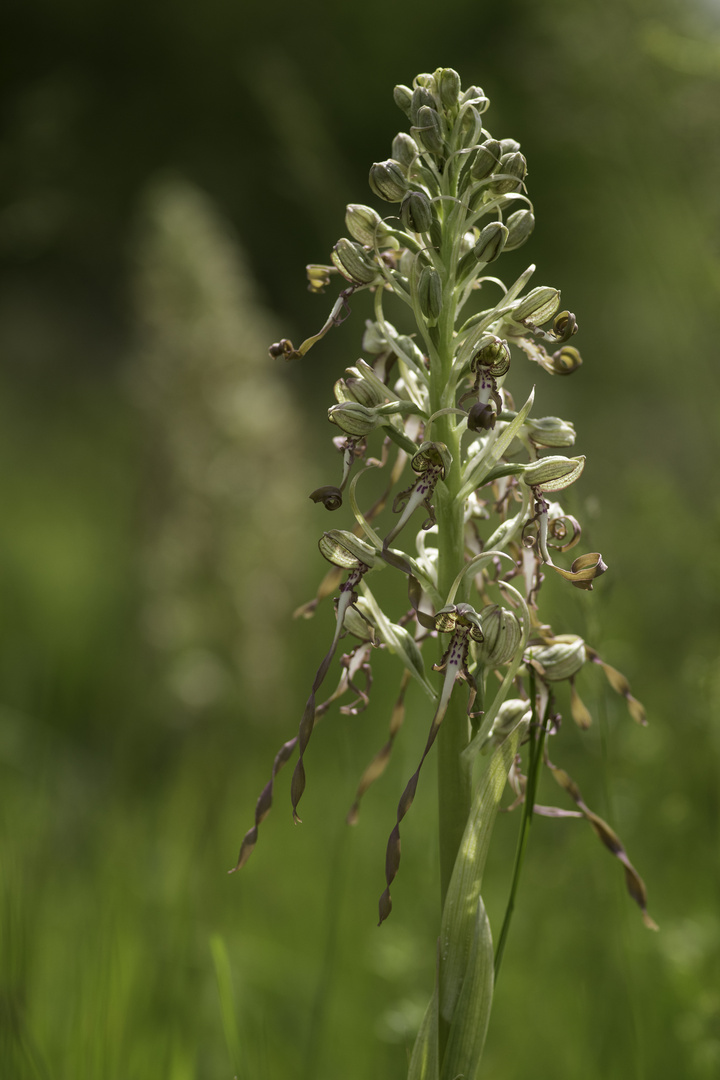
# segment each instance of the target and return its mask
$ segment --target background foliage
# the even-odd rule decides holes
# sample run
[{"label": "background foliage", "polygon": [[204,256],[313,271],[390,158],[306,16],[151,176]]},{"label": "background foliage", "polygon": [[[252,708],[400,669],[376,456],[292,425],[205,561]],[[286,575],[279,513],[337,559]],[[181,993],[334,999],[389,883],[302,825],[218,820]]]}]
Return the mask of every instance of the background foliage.
[{"label": "background foliage", "polygon": [[[10,2],[5,13],[0,152],[0,481],[4,511],[0,555],[0,1059],[2,1076],[60,1078],[399,1077],[432,981],[437,885],[430,782],[408,819],[391,923],[374,927],[385,839],[399,792],[425,736],[425,705],[414,697],[397,756],[352,831],[343,822],[361,766],[382,742],[393,693],[392,666],[380,657],[373,707],[360,718],[331,717],[312,746],[302,830],[292,827],[284,791],[243,876],[226,877],[276,747],[293,732],[332,617],[326,609],[310,624],[289,619],[323,573],[314,543],[327,518],[305,495],[337,474],[323,419],[333,377],[358,356],[362,308],[297,368],[273,368],[265,346],[283,334],[300,340],[324,321],[326,303],[305,293],[304,263],[326,260],[349,201],[372,201],[365,182],[370,162],[384,159],[403,118],[391,103],[392,85],[447,63],[490,95],[489,130],[521,140],[539,225],[517,268],[531,258],[579,318],[584,367],[574,379],[539,382],[544,411],[574,419],[588,463],[577,499],[591,542],[611,566],[591,596],[557,597],[556,627],[586,635],[604,658],[627,672],[652,726],[638,731],[590,672],[581,689],[597,720],[588,734],[562,729],[562,759],[592,805],[616,827],[647,882],[660,936],[645,931],[614,866],[582,822],[536,821],[513,933],[506,955],[485,1057],[489,1077],[715,1078],[720,1064],[718,801],[719,760],[718,381],[720,18],[715,5],[664,0],[448,1],[441,13],[429,4],[300,5],[142,4]],[[502,817],[486,877],[491,920],[502,915],[517,819]]]}]

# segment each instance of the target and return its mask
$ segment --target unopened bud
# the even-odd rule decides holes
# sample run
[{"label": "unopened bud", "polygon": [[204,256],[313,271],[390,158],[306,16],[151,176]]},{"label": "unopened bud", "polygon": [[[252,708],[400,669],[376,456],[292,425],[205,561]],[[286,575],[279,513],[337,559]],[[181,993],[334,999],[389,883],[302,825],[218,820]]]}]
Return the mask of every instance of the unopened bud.
[{"label": "unopened bud", "polygon": [[516,140],[512,138],[505,138],[500,140],[501,154],[505,155],[516,152],[520,150],[520,143]]},{"label": "unopened bud", "polygon": [[373,192],[382,199],[392,203],[401,201],[408,189],[408,184],[404,173],[398,162],[391,159],[383,162],[372,164],[369,176],[369,184]]},{"label": "unopened bud", "polygon": [[347,569],[355,569],[361,564],[371,568],[375,564],[376,550],[366,542],[352,533],[345,530],[330,530],[321,537],[318,544],[321,554],[329,561],[335,565]]},{"label": "unopened bud", "polygon": [[583,472],[585,461],[585,456],[580,456],[576,458],[568,458],[560,456],[548,456],[530,464],[523,470],[522,479],[527,486],[538,489],[543,492],[552,492],[562,490],[572,484]]},{"label": "unopened bud", "polygon": [[406,229],[418,233],[426,232],[430,229],[433,219],[432,205],[428,197],[424,192],[412,191],[404,197],[401,207],[401,218]]},{"label": "unopened bud", "polygon": [[425,266],[419,276],[417,289],[419,306],[429,325],[434,325],[439,318],[442,308],[442,285],[439,273],[434,267]]},{"label": "unopened bud", "polygon": [[411,112],[411,106],[413,91],[408,87],[402,84],[400,84],[394,87],[393,96],[396,105],[410,118]]},{"label": "unopened bud", "polygon": [[523,209],[517,211],[509,216],[506,220],[506,224],[508,229],[508,236],[505,245],[505,251],[515,250],[524,244],[534,230],[535,222],[534,214],[529,210]]},{"label": "unopened bud", "polygon": [[331,254],[333,262],[342,275],[353,284],[370,284],[381,276],[379,268],[367,251],[361,245],[343,237],[336,244]]},{"label": "unopened bud", "polygon": [[474,180],[480,180],[484,179],[493,173],[498,167],[501,155],[501,150],[500,143],[496,140],[490,139],[478,149],[471,167],[471,174]]},{"label": "unopened bud", "polygon": [[435,75],[441,102],[446,109],[451,109],[458,103],[461,86],[461,82],[459,74],[454,69],[448,68],[438,69]]},{"label": "unopened bud", "polygon": [[541,325],[546,322],[556,313],[560,300],[560,292],[552,287],[536,287],[516,304],[512,312],[512,318],[518,322],[526,321],[536,325]]},{"label": "unopened bud", "polygon": [[416,121],[411,129],[416,141],[420,140],[425,149],[435,154],[441,154],[445,147],[445,133],[440,115],[434,107],[425,105],[419,108]]},{"label": "unopened bud", "polygon": [[413,92],[410,113],[413,126],[418,125],[419,110],[424,107],[435,109],[436,101],[432,92],[424,86],[418,85]]},{"label": "unopened bud", "polygon": [[532,717],[532,707],[529,701],[521,699],[507,699],[500,707],[488,735],[483,744],[482,750],[490,743],[500,745],[509,733],[515,729],[517,725],[521,725],[520,730],[521,738],[529,725]]},{"label": "unopened bud", "polygon": [[586,648],[584,640],[576,635],[560,635],[547,644],[529,646],[525,654],[525,660],[538,668],[544,679],[550,681],[560,681],[571,678],[581,669],[587,659]]},{"label": "unopened bud", "polygon": [[531,441],[537,446],[552,448],[570,446],[574,445],[576,434],[573,424],[558,417],[546,417],[537,419],[525,419],[525,426],[528,430]]},{"label": "unopened bud", "polygon": [[522,639],[522,629],[519,621],[513,612],[494,603],[483,609],[480,613],[484,637],[483,644],[477,653],[478,663],[486,666],[497,667],[510,661],[517,651]]},{"label": "unopened bud", "polygon": [[493,190],[500,194],[519,191],[527,174],[527,162],[523,154],[516,152],[502,155],[497,174],[502,174],[502,178],[497,180],[493,185]]},{"label": "unopened bud", "polygon": [[465,90],[460,99],[461,105],[471,104],[481,113],[485,111],[489,105],[489,100],[484,93],[482,89],[476,86],[471,86]]},{"label": "unopened bud", "polygon": [[487,264],[497,259],[505,246],[508,234],[508,228],[498,220],[488,224],[483,228],[473,250],[477,261]]},{"label": "unopened bud", "polygon": [[353,437],[362,437],[368,434],[382,423],[382,418],[377,415],[375,409],[365,406],[358,402],[346,401],[329,407],[327,418],[347,434]]},{"label": "unopened bud", "polygon": [[346,209],[345,221],[348,231],[355,241],[365,246],[372,248],[376,245],[398,247],[398,242],[391,234],[391,230],[373,208],[360,204],[349,204]]},{"label": "unopened bud", "polygon": [[401,132],[396,135],[392,144],[392,158],[401,166],[406,169],[410,166],[417,157],[419,153],[419,149],[414,139],[407,133]]}]

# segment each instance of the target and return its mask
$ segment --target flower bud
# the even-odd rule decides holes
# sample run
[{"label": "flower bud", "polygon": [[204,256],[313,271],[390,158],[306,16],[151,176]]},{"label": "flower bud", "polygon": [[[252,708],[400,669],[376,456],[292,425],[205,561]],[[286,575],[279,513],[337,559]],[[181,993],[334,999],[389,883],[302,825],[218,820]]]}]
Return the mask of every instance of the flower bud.
[{"label": "flower bud", "polygon": [[525,419],[525,426],[528,430],[531,441],[537,446],[548,447],[548,448],[570,446],[574,445],[576,433],[573,424],[558,417],[545,417],[537,419]]},{"label": "flower bud", "polygon": [[485,95],[482,89],[476,86],[472,86],[467,88],[460,98],[461,105],[471,104],[481,113],[485,111],[489,105],[489,100]]},{"label": "flower bud", "polygon": [[330,407],[328,411],[328,419],[335,424],[343,431],[353,437],[362,437],[368,434],[382,423],[382,418],[378,417],[374,409],[353,401],[346,401]]},{"label": "flower bud", "polygon": [[365,249],[359,244],[342,237],[335,245],[331,254],[334,265],[347,280],[354,284],[370,284],[381,276],[377,265]]},{"label": "flower bud", "polygon": [[510,154],[520,150],[520,143],[516,140],[512,138],[506,138],[501,140],[500,139],[501,154],[504,155]]},{"label": "flower bud", "polygon": [[500,143],[496,140],[490,139],[478,149],[471,167],[471,175],[475,181],[484,179],[493,173],[498,167],[501,155],[501,150]]},{"label": "flower bud", "polygon": [[405,85],[400,84],[394,87],[393,96],[396,105],[410,118],[411,112],[411,106],[413,91]]},{"label": "flower bud", "polygon": [[400,202],[408,189],[408,182],[402,169],[396,161],[390,159],[383,162],[372,164],[369,176],[369,184],[374,194],[389,202]]},{"label": "flower bud", "polygon": [[483,609],[480,613],[484,638],[483,644],[477,651],[478,663],[487,666],[496,667],[506,663],[514,657],[522,639],[522,629],[519,621],[513,612],[494,603]]},{"label": "flower bud", "polygon": [[516,152],[502,155],[497,173],[504,176],[493,184],[493,190],[499,194],[519,191],[527,174],[527,162],[523,154]]},{"label": "flower bud", "polygon": [[387,226],[380,216],[373,208],[360,204],[349,204],[346,209],[345,223],[348,230],[353,239],[362,245],[372,248],[376,245],[398,247],[398,242],[391,234],[392,230]]},{"label": "flower bud", "polygon": [[346,369],[346,378],[339,381],[344,383],[352,399],[369,407],[377,406],[383,403],[390,394],[369,365],[365,365],[361,359],[358,363],[363,365],[368,372],[368,375],[358,368],[352,367]]},{"label": "flower bud", "polygon": [[501,253],[507,240],[508,230],[506,226],[498,221],[488,223],[483,229],[473,249],[477,261],[487,264],[495,260]]},{"label": "flower bud", "polygon": [[339,509],[342,505],[342,493],[340,489],[334,486],[324,486],[313,491],[309,497],[315,503],[322,502],[327,510],[332,511]]},{"label": "flower bud", "polygon": [[459,74],[454,69],[448,68],[441,68],[435,73],[437,86],[442,104],[447,109],[451,109],[458,103],[461,86],[461,82]]},{"label": "flower bud", "polygon": [[435,154],[441,154],[445,148],[445,133],[440,115],[434,107],[425,105],[419,108],[416,121],[411,130],[416,140],[420,140],[425,149]]},{"label": "flower bud", "polygon": [[361,564],[372,569],[376,556],[376,550],[364,540],[345,530],[331,530],[324,533],[318,543],[321,554],[329,561],[335,565],[347,569],[356,569]]},{"label": "flower bud", "polygon": [[534,230],[535,222],[534,214],[528,209],[517,210],[506,219],[506,223],[508,230],[508,236],[505,245],[505,251],[515,250],[524,244]]},{"label": "flower bud", "polygon": [[402,168],[407,169],[417,157],[419,153],[419,149],[414,139],[407,133],[402,132],[396,135],[392,144],[392,157]]},{"label": "flower bud", "polygon": [[436,103],[435,98],[432,92],[424,86],[418,85],[413,92],[412,97],[410,114],[413,126],[418,124],[419,111],[422,107],[435,109]]},{"label": "flower bud", "polygon": [[401,205],[401,218],[406,229],[418,233],[426,232],[430,229],[433,219],[432,203],[424,192],[412,191],[405,196]]},{"label": "flower bud", "polygon": [[435,325],[440,315],[442,307],[442,285],[439,273],[434,267],[425,266],[419,276],[417,289],[419,306],[429,325]]},{"label": "flower bud", "polygon": [[521,699],[508,699],[501,704],[489,733],[483,744],[482,750],[490,743],[499,745],[505,738],[518,724],[522,725],[520,734],[522,735],[529,725],[532,717],[532,707],[529,701]]},{"label": "flower bud", "polygon": [[541,325],[549,320],[557,310],[560,300],[560,292],[552,287],[536,287],[517,303],[512,312],[512,318],[518,322],[528,321],[536,325]]},{"label": "flower bud", "polygon": [[425,357],[413,339],[406,335],[399,335],[396,342],[398,349],[401,349],[410,359],[414,361],[416,365],[422,369],[425,365]]},{"label": "flower bud", "polygon": [[570,485],[579,478],[584,468],[585,456],[580,456],[576,458],[568,458],[560,456],[548,456],[530,464],[524,470],[522,474],[522,480],[529,487],[537,488],[543,492],[552,492],[562,490]]},{"label": "flower bud", "polygon": [[533,645],[526,650],[525,657],[526,662],[536,667],[547,681],[560,681],[571,678],[581,669],[587,659],[586,648],[583,639],[575,635],[560,635],[547,644]]}]

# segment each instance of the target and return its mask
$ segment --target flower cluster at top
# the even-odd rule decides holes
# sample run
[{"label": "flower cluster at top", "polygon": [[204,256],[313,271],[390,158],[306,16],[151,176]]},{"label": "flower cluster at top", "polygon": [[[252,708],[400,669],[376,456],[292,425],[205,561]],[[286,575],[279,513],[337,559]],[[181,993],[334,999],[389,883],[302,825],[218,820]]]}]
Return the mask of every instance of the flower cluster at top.
[{"label": "flower cluster at top", "polygon": [[[367,705],[372,650],[383,647],[397,656],[405,668],[387,742],[364,774],[349,818],[355,821],[360,796],[383,769],[403,718],[405,687],[415,678],[436,706],[423,756],[402,797],[386,860],[387,888],[380,905],[381,922],[390,911],[389,887],[399,864],[399,826],[414,797],[420,771],[458,683],[468,683],[468,753],[489,746],[514,724],[534,721],[550,733],[560,725],[552,691],[555,682],[570,680],[572,718],[585,727],[591,719],[573,684],[586,661],[600,663],[614,688],[626,697],[634,719],[644,723],[642,707],[632,696],[626,681],[576,635],[557,635],[538,617],[538,594],[547,570],[586,590],[607,569],[599,553],[584,553],[567,567],[562,556],[580,541],[581,527],[556,499],[583,473],[585,457],[569,456],[576,434],[571,422],[534,412],[534,389],[525,402],[516,402],[506,383],[519,354],[550,374],[571,375],[583,362],[571,342],[578,328],[574,314],[561,308],[559,290],[545,286],[529,288],[533,265],[507,287],[493,272],[500,255],[525,245],[536,222],[526,188],[527,162],[514,138],[496,139],[483,125],[489,100],[477,86],[462,90],[458,74],[446,67],[395,88],[394,98],[411,126],[393,139],[391,157],[371,167],[368,183],[386,212],[359,203],[347,206],[346,233],[332,249],[332,264],[307,267],[311,292],[322,292],[338,275],[344,284],[324,326],[297,348],[287,338],[270,347],[271,356],[297,360],[349,313],[353,295],[365,290],[373,295],[373,318],[365,324],[361,355],[334,385],[335,402],[328,410],[340,459],[336,480],[310,496],[333,512],[348,502],[354,518],[350,529],[329,529],[320,540],[320,552],[333,565],[305,616],[326,596],[338,594],[333,642],[318,671],[296,737],[281,748],[238,858],[241,867],[255,846],[258,827],[271,805],[275,774],[297,748],[299,756],[291,784],[294,815],[305,786],[304,760],[313,727],[335,701],[354,691],[356,699],[342,709],[353,714]],[[389,567],[407,576],[409,608],[395,617],[384,610],[369,582],[375,572]],[[368,469],[385,469],[386,491],[369,507],[361,508],[359,486]],[[316,697],[346,634],[355,642],[341,658],[339,684],[326,702]],[[574,789],[564,785],[580,809],[565,813],[586,816],[617,857],[627,859],[615,834],[605,833]],[[439,637],[445,650],[434,669],[444,673],[439,690],[427,675],[423,643]],[[513,781],[521,798],[525,786],[519,755]],[[398,329],[385,315],[387,298],[396,301]],[[644,888],[633,879],[632,892],[644,910]],[[388,503],[395,515],[388,527],[378,528]]]}]

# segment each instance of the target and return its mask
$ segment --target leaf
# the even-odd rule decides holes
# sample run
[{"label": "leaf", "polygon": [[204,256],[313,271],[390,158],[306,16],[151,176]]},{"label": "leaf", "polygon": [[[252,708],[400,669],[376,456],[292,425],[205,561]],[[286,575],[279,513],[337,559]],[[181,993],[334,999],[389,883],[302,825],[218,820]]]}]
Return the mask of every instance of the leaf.
[{"label": "leaf", "polygon": [[438,1006],[438,993],[437,986],[424,1015],[413,1049],[408,1072],[408,1080],[439,1080],[439,1046],[438,1031],[439,1027]]},{"label": "leaf", "polygon": [[475,937],[483,873],[496,816],[508,773],[516,753],[521,725],[517,725],[494,752],[481,779],[465,829],[448,890],[442,917],[440,972],[440,1011],[444,1020],[451,1022],[460,997],[465,979],[475,977],[469,962],[476,946]]},{"label": "leaf", "polygon": [[482,1054],[491,1012],[494,985],[493,964],[493,947],[491,929],[482,899],[478,897],[476,918],[472,946],[468,957],[467,972],[454,1012],[442,1065],[441,1080],[454,1080],[459,1077],[475,1080],[479,1077]]}]

